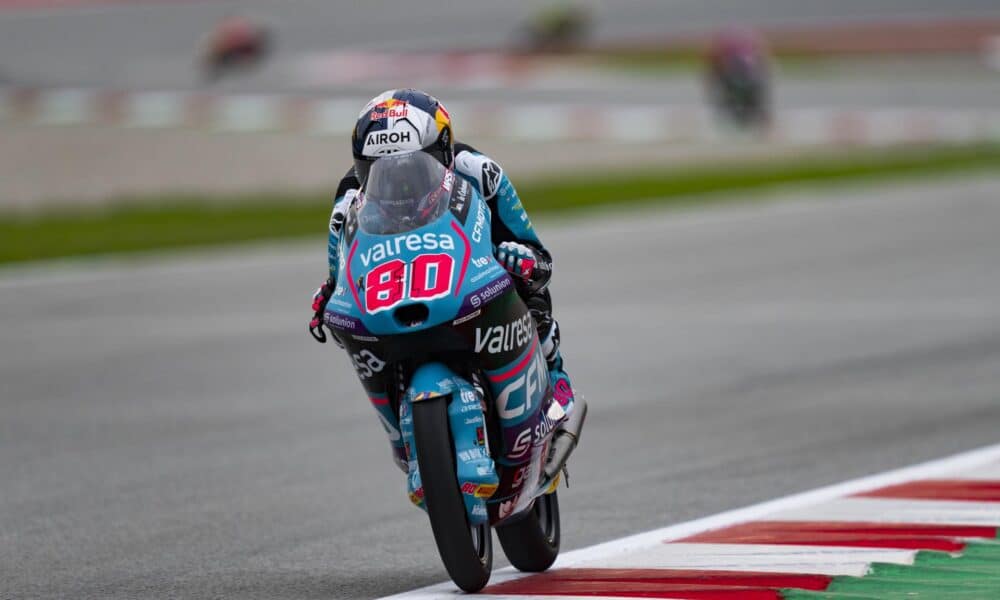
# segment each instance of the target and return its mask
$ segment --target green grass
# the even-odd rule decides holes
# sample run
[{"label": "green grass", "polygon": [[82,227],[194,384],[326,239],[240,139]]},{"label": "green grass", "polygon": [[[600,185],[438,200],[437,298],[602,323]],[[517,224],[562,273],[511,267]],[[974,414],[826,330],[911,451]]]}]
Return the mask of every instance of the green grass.
[{"label": "green grass", "polygon": [[727,196],[729,200],[746,199],[742,193],[793,183],[831,182],[937,175],[954,171],[1000,169],[1000,145],[976,145],[955,147],[927,147],[902,150],[860,150],[845,154],[807,155],[793,158],[714,163],[678,169],[639,172],[614,178],[538,181],[524,187],[525,202],[531,211],[579,208],[612,202],[689,204],[715,200],[709,196],[725,192],[741,192]]},{"label": "green grass", "polygon": [[[0,264],[50,258],[216,245],[256,240],[304,237],[324,238],[330,206],[329,193],[309,194],[259,194],[227,197],[165,196],[133,202],[124,199],[105,209],[78,210],[65,209],[32,215],[0,215]],[[962,171],[1000,169],[1000,145],[971,146],[852,152],[744,162],[725,162],[680,168],[644,169],[630,173],[605,169],[600,176],[586,175],[519,182],[518,189],[531,214],[582,209],[615,203],[688,205],[714,201],[736,201],[754,197],[750,192],[791,183],[824,183],[923,176]]]}]

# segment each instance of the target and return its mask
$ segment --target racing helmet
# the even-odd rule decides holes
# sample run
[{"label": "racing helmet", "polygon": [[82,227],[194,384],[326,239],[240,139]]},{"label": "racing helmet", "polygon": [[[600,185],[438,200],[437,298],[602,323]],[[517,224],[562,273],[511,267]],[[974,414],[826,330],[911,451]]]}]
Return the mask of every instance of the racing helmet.
[{"label": "racing helmet", "polygon": [[446,167],[451,167],[454,155],[454,141],[449,113],[436,98],[419,90],[409,88],[386,91],[369,101],[360,113],[352,134],[352,145],[355,173],[361,185],[365,185],[372,163],[380,157],[392,154],[420,151],[427,152]]}]

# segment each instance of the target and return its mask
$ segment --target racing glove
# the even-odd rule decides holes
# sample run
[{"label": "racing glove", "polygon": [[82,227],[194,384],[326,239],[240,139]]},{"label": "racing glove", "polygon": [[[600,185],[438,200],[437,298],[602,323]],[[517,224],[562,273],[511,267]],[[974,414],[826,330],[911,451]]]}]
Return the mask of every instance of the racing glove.
[{"label": "racing glove", "polygon": [[505,241],[500,243],[495,250],[495,257],[506,270],[526,285],[531,292],[538,292],[546,287],[551,276],[551,263],[542,252],[524,243],[512,242]]},{"label": "racing glove", "polygon": [[[309,330],[314,339],[321,343],[325,343],[327,339],[326,333],[323,329],[323,316],[326,305],[335,289],[336,283],[332,278],[328,278],[314,293],[311,306],[314,314],[309,324]],[[337,338],[333,336],[334,341],[339,344]]]}]

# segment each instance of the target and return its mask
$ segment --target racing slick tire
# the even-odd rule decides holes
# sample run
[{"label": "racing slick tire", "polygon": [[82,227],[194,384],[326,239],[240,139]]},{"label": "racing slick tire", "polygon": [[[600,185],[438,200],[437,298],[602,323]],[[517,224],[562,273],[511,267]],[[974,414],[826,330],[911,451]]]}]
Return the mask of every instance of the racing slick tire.
[{"label": "racing slick tire", "polygon": [[519,570],[527,572],[541,572],[549,568],[557,558],[560,547],[560,526],[559,507],[557,493],[553,491],[536,499],[534,506],[524,517],[510,524],[501,525],[496,528],[498,538],[506,556],[513,566]]},{"label": "racing slick tire", "polygon": [[450,397],[439,397],[412,403],[414,437],[425,505],[440,556],[449,575],[457,586],[467,592],[475,592],[485,587],[491,574],[493,557],[491,528],[489,524],[470,526],[456,474],[454,451],[447,410]]}]

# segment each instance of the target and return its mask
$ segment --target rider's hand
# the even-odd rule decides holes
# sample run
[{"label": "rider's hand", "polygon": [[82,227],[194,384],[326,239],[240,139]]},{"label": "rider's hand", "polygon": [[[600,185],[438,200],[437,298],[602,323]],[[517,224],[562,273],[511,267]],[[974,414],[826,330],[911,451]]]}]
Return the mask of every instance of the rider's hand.
[{"label": "rider's hand", "polygon": [[330,298],[335,288],[336,283],[332,279],[328,278],[316,291],[313,296],[311,307],[313,311],[313,317],[309,324],[309,331],[318,342],[325,343],[326,339],[326,335],[322,328],[322,321],[326,305]]},{"label": "rider's hand", "polygon": [[510,273],[526,282],[530,281],[538,261],[538,257],[532,248],[524,244],[504,241],[496,247],[495,256],[498,262]]},{"label": "rider's hand", "polygon": [[495,249],[494,253],[497,260],[503,267],[525,285],[530,292],[538,292],[546,287],[551,276],[551,262],[547,255],[543,252],[523,243],[506,241],[500,243]]}]

